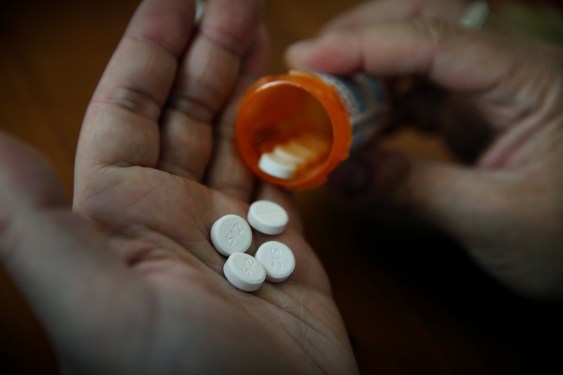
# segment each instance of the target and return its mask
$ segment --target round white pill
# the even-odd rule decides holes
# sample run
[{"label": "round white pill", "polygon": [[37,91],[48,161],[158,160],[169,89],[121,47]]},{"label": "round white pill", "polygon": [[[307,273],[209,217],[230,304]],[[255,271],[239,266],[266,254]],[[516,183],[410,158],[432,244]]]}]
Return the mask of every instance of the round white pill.
[{"label": "round white pill", "polygon": [[289,220],[287,212],[279,205],[273,202],[264,200],[254,202],[250,205],[247,217],[248,222],[253,228],[262,233],[270,235],[278,234],[284,231]]},{"label": "round white pill", "polygon": [[301,159],[301,163],[307,163],[313,161],[316,157],[316,150],[309,148],[305,145],[298,142],[303,142],[302,140],[298,139],[285,144],[281,147],[283,151],[289,154],[295,155]]},{"label": "round white pill", "polygon": [[227,279],[232,285],[241,290],[250,292],[255,291],[265,282],[266,274],[264,267],[253,257],[245,253],[235,253],[230,255],[223,267],[224,274]]},{"label": "round white pill", "polygon": [[265,269],[267,280],[273,282],[283,282],[292,274],[295,268],[295,259],[293,253],[289,247],[282,243],[277,241],[269,241],[260,246],[255,255],[255,257],[262,265]]},{"label": "round white pill", "polygon": [[263,153],[260,158],[258,165],[259,169],[268,175],[282,179],[288,179],[292,178],[296,171],[296,164],[283,159],[272,153]]},{"label": "round white pill", "polygon": [[289,163],[293,163],[297,166],[306,162],[306,157],[305,157],[294,151],[289,148],[288,145],[283,144],[276,146],[273,150],[273,154],[280,159],[285,160]]},{"label": "round white pill", "polygon": [[246,251],[250,247],[252,240],[252,232],[247,222],[240,216],[230,214],[222,217],[214,223],[211,229],[210,235],[212,243],[216,250],[224,256],[228,256],[234,253],[241,253]]}]

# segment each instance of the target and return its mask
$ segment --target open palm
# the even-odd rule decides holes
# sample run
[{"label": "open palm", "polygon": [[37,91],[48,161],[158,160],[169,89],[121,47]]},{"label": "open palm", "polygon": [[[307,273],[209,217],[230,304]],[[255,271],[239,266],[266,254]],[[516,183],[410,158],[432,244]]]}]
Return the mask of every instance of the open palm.
[{"label": "open palm", "polygon": [[[258,185],[237,157],[232,140],[237,97],[260,70],[264,60],[264,40],[259,23],[259,5],[253,1],[210,1],[201,25],[193,27],[194,7],[190,1],[146,0],[137,10],[93,97],[85,119],[77,152],[74,208],[83,218],[57,208],[60,204],[58,189],[44,177],[46,172],[14,145],[10,146],[26,166],[19,168],[35,181],[32,193],[14,193],[18,198],[32,203],[25,222],[39,229],[28,235],[24,227],[13,229],[19,247],[29,249],[3,254],[9,269],[41,319],[63,363],[71,371],[82,373],[208,373],[249,371],[253,373],[356,372],[356,367],[341,318],[330,294],[329,283],[320,263],[299,232],[298,222],[287,196],[271,186]],[[279,202],[290,212],[290,226],[279,238],[294,250],[298,268],[285,284],[265,284],[255,293],[240,292],[228,283],[222,274],[223,257],[212,248],[208,238],[212,223],[223,215],[231,213],[245,216],[250,200],[267,199]],[[39,246],[50,256],[25,256]],[[256,235],[250,253],[266,238]]]}]

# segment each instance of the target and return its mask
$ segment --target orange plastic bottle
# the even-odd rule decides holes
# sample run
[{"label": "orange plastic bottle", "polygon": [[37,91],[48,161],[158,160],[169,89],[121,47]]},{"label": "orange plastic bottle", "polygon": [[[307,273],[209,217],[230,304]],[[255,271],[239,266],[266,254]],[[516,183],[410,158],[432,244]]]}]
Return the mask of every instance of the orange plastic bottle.
[{"label": "orange plastic bottle", "polygon": [[236,127],[237,143],[243,160],[257,176],[264,180],[294,190],[301,190],[311,188],[322,184],[339,163],[346,159],[351,151],[364,143],[384,127],[389,111],[389,102],[383,82],[362,74],[344,78],[318,73],[291,71],[289,74],[263,77],[248,90],[240,105]]}]

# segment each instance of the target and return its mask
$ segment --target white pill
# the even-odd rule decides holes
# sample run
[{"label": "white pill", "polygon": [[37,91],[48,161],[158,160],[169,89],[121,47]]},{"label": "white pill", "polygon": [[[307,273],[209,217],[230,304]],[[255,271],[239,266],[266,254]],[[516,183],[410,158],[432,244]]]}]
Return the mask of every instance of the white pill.
[{"label": "white pill", "polygon": [[287,212],[279,205],[273,202],[264,200],[254,202],[250,205],[247,217],[248,222],[253,228],[262,233],[272,235],[282,233],[285,229],[289,219]]},{"label": "white pill", "polygon": [[323,140],[322,138],[311,136],[303,136],[297,139],[292,142],[297,146],[307,150],[309,159],[312,160],[318,159],[322,154],[328,151],[328,145],[327,141]]},{"label": "white pill", "polygon": [[275,156],[288,162],[297,165],[302,164],[307,161],[305,157],[299,152],[297,152],[290,147],[289,148],[289,144],[284,144],[274,147],[273,153]]},{"label": "white pill", "polygon": [[260,158],[258,165],[259,169],[268,175],[282,179],[288,179],[292,178],[296,171],[296,164],[283,159],[272,153],[263,153]]},{"label": "white pill", "polygon": [[265,282],[266,274],[264,267],[253,257],[245,253],[235,253],[230,255],[223,267],[224,274],[228,281],[237,288],[249,292],[256,291]]},{"label": "white pill", "polygon": [[298,139],[282,145],[281,147],[286,153],[295,155],[300,158],[302,163],[306,163],[310,162],[316,158],[316,150],[310,148],[305,145],[301,139]]},{"label": "white pill", "polygon": [[255,257],[262,265],[265,269],[267,280],[273,282],[283,282],[292,274],[295,268],[295,259],[293,253],[289,247],[282,243],[277,241],[269,241],[260,246],[256,253]]},{"label": "white pill", "polygon": [[246,251],[250,247],[252,240],[252,232],[247,222],[240,216],[230,214],[222,217],[214,223],[211,229],[210,235],[212,243],[216,250],[224,256],[228,256],[234,253],[241,253]]}]

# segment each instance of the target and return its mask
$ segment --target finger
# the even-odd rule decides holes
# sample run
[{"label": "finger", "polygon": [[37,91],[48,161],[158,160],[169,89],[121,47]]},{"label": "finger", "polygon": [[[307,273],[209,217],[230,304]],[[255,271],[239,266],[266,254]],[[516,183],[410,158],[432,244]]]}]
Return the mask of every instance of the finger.
[{"label": "finger", "polygon": [[[467,23],[464,18],[476,2],[463,0],[381,0],[363,3],[357,6],[332,20],[323,29],[323,33],[355,29],[369,26],[376,23],[412,20],[418,18],[433,18],[445,20],[454,23]],[[439,128],[442,116],[443,103],[445,96],[442,90],[415,78],[404,78],[387,82],[393,102],[394,114],[392,123],[387,126],[387,132],[397,129],[397,125],[414,124],[420,129],[429,130]],[[427,108],[434,108],[433,111],[424,110]]]},{"label": "finger", "polygon": [[123,166],[136,165],[155,167],[159,153],[159,134],[158,121],[163,106],[166,101],[175,76],[179,57],[184,50],[191,32],[194,16],[194,6],[192,1],[159,0],[147,0],[140,5],[126,30],[125,34],[104,73],[87,111],[77,152],[77,175],[79,179],[89,171],[92,166],[96,168],[107,165],[118,165]]},{"label": "finger", "polygon": [[[4,222],[10,216],[9,214],[27,206],[42,206],[61,205],[65,204],[65,196],[59,182],[50,165],[37,152],[4,133],[0,131],[0,183],[2,194],[0,194],[0,212],[2,216],[0,223]],[[4,225],[0,224],[0,233]]]},{"label": "finger", "polygon": [[389,80],[388,86],[393,105],[393,115],[385,130],[386,133],[391,133],[405,125],[412,126],[424,131],[440,131],[448,145],[462,161],[475,162],[483,152],[491,143],[495,135],[485,118],[476,110],[473,102],[464,95],[449,94],[445,91],[420,79]]},{"label": "finger", "polygon": [[347,74],[357,71],[364,71],[379,78],[407,75],[419,75],[446,89],[468,95],[483,112],[496,129],[500,131],[528,117],[533,113],[553,112],[553,97],[558,86],[553,81],[558,75],[558,68],[550,58],[541,58],[541,52],[529,45],[524,44],[517,48],[510,47],[511,41],[494,35],[463,29],[441,21],[420,19],[413,21],[377,25],[359,30],[331,33],[288,50],[288,59],[293,67],[330,72],[336,74]]},{"label": "finger", "polygon": [[236,90],[233,95],[224,113],[221,117],[215,133],[215,144],[216,150],[208,172],[207,183],[212,187],[246,201],[250,199],[253,193],[255,178],[240,157],[235,140],[235,125],[238,108],[243,96],[250,84],[263,75],[266,69],[268,58],[268,40],[265,28],[261,26],[257,34],[255,41],[244,60]]},{"label": "finger", "polygon": [[207,4],[200,27],[184,59],[173,90],[163,122],[162,135],[162,149],[159,168],[198,180],[202,178],[210,158],[212,146],[212,132],[209,125],[216,120],[218,113],[232,93],[245,57],[258,31],[260,19],[260,1],[250,1],[214,0]]},{"label": "finger", "polygon": [[411,20],[417,18],[438,18],[450,21],[455,23],[460,18],[468,2],[464,1],[438,0],[378,0],[361,4],[346,12],[332,20],[323,28],[323,32],[327,32],[364,27],[377,22],[387,22],[403,20]]},{"label": "finger", "polygon": [[560,252],[552,245],[554,240],[559,241],[559,223],[560,211],[557,205],[560,188],[549,173],[557,159],[542,159],[531,168],[506,170],[490,170],[469,168],[415,159],[390,151],[363,153],[343,164],[330,178],[331,186],[363,206],[374,205],[380,207],[384,205],[401,210],[437,227],[460,242],[480,265],[494,272],[499,280],[518,291],[536,295],[560,294],[561,287]]},{"label": "finger", "polygon": [[[348,74],[358,71],[363,71],[378,76],[390,76],[420,74],[449,89],[469,91],[475,91],[487,88],[510,66],[513,56],[506,56],[506,48],[498,51],[496,43],[489,37],[485,42],[482,36],[478,37],[472,32],[467,32],[447,23],[430,20],[417,20],[410,22],[401,22],[375,25],[360,29],[329,34],[294,46],[288,50],[287,56],[290,66],[303,69],[315,69],[337,74]],[[476,63],[485,64],[489,69],[472,69]]]},{"label": "finger", "polygon": [[[107,248],[104,239],[83,220],[70,212],[59,182],[52,170],[42,158],[32,150],[0,133],[0,244],[0,261],[28,302],[45,328],[57,352],[64,352],[67,365],[75,364],[83,350],[67,350],[88,337],[90,344],[96,346],[108,334],[95,329],[108,317],[103,314],[109,295],[116,301],[139,297],[145,290],[136,286],[136,280]],[[110,331],[116,338],[125,333],[126,328],[116,323]]]}]

